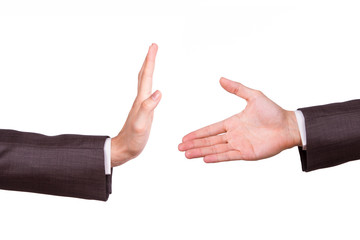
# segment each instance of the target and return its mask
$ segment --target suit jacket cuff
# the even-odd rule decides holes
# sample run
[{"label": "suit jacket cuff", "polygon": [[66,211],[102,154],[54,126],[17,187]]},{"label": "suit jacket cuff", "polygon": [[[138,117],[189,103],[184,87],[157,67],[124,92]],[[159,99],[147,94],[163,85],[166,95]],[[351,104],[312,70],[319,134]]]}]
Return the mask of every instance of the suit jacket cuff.
[{"label": "suit jacket cuff", "polygon": [[305,120],[307,144],[306,147],[306,152],[301,146],[299,149],[303,171],[310,171],[322,168],[331,167],[350,161],[355,160],[360,158],[360,99],[346,102],[330,104],[326,105],[303,108],[300,109],[304,116]]}]

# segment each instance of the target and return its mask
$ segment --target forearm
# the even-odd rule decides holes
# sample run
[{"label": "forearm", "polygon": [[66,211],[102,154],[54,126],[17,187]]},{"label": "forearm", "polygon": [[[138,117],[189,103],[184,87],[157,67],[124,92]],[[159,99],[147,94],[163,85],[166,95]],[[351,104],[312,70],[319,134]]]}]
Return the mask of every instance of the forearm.
[{"label": "forearm", "polygon": [[330,167],[353,160],[360,159],[360,99],[346,102],[331,104],[300,109],[304,115],[306,130],[306,150],[300,147],[299,149],[301,156],[303,171],[311,171],[321,168]]},{"label": "forearm", "polygon": [[51,137],[39,134],[21,132],[10,130],[0,130],[0,188],[10,190],[24,191],[56,195],[101,200],[106,201],[110,192],[110,188],[109,184],[110,178],[105,176],[104,159],[104,144],[106,136],[63,135]]}]

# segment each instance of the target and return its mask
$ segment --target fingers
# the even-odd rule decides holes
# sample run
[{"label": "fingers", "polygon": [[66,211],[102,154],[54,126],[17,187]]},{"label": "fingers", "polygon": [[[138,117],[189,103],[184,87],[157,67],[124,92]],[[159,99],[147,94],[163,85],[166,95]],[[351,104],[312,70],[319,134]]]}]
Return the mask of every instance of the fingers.
[{"label": "fingers", "polygon": [[148,124],[149,119],[151,119],[151,115],[161,99],[161,92],[157,90],[148,98],[141,103],[136,120],[135,125],[135,126],[139,132],[143,131],[148,127],[147,122]]},{"label": "fingers", "polygon": [[205,138],[200,139],[196,139],[192,140],[179,144],[179,145],[178,149],[181,151],[186,151],[191,149],[205,147],[214,145],[219,144],[227,143],[226,135],[224,134],[221,135],[213,136]]},{"label": "fingers", "polygon": [[233,150],[229,144],[218,144],[213,146],[198,148],[189,150],[185,152],[185,155],[188,159],[202,157],[210,155],[217,154]]},{"label": "fingers", "polygon": [[205,156],[204,158],[204,162],[209,163],[213,163],[227,161],[237,160],[241,160],[242,158],[241,152],[233,150],[225,152],[209,155]]},{"label": "fingers", "polygon": [[220,122],[213,124],[195,131],[190,133],[183,137],[182,142],[183,140],[183,143],[191,140],[199,138],[203,138],[212,136],[220,134],[226,132],[226,131],[223,120],[222,122],[221,120]]},{"label": "fingers", "polygon": [[155,61],[158,48],[157,44],[152,44],[149,49],[149,50],[139,74],[138,95],[139,95],[144,99],[148,97],[151,94],[152,90],[152,79],[155,66]]},{"label": "fingers", "polygon": [[249,88],[239,83],[225,78],[221,78],[220,81],[221,86],[227,91],[240,97],[246,100],[248,100],[253,96],[256,94],[256,90]]}]

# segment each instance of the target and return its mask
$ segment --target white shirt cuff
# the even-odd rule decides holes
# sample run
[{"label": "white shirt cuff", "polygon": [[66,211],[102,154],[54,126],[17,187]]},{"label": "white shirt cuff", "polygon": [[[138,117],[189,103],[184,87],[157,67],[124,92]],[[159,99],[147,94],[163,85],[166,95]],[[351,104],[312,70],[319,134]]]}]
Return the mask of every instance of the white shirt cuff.
[{"label": "white shirt cuff", "polygon": [[306,140],[306,132],[305,119],[303,114],[300,110],[296,110],[298,111],[295,111],[296,118],[297,120],[298,126],[300,133],[302,144],[303,151],[304,150],[306,150],[307,141]]},{"label": "white shirt cuff", "polygon": [[105,141],[104,148],[104,159],[105,169],[105,173],[106,175],[110,175],[111,173],[111,138],[107,138]]}]

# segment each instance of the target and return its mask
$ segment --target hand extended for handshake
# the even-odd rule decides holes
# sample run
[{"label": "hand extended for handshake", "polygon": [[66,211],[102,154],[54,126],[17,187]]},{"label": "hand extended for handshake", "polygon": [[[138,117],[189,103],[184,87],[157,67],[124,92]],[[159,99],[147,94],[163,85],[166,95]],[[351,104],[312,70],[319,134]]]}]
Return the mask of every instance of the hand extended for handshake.
[{"label": "hand extended for handshake", "polygon": [[267,158],[275,155],[288,148],[300,145],[301,140],[295,113],[291,111],[286,111],[268,98],[260,91],[248,88],[241,84],[221,77],[220,84],[225,90],[247,101],[247,106],[243,111],[231,117],[224,120],[190,133],[184,137],[182,142],[179,146],[179,151],[184,151],[187,158],[194,158],[203,157],[205,162],[209,163],[236,160],[257,160]]},{"label": "hand extended for handshake", "polygon": [[[269,99],[262,92],[247,87],[239,83],[224,78],[220,78],[220,84],[225,90],[247,101],[247,106],[243,111],[231,117],[224,120],[197,130],[186,135],[178,147],[180,151],[185,151],[185,156],[190,159],[202,157],[206,163],[210,163],[235,160],[257,160],[267,158],[275,155],[288,148],[301,145],[301,140],[296,118],[294,112],[285,110]],[[148,53],[138,76],[138,93],[127,119],[122,129],[118,135],[112,139],[111,156],[112,166],[118,166],[139,155],[144,148],[149,137],[154,111],[161,98],[161,94],[158,90],[152,93],[152,80],[155,64],[155,60],[158,48],[156,44],[152,44],[149,49]]]}]

